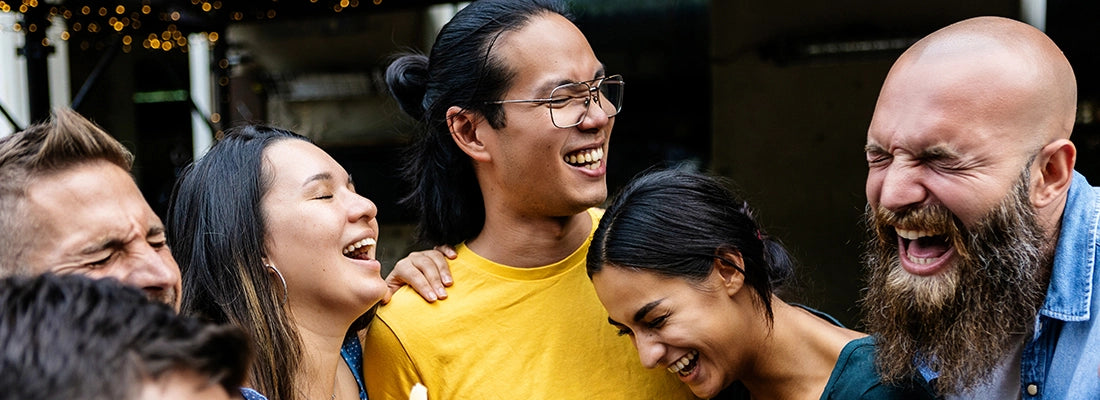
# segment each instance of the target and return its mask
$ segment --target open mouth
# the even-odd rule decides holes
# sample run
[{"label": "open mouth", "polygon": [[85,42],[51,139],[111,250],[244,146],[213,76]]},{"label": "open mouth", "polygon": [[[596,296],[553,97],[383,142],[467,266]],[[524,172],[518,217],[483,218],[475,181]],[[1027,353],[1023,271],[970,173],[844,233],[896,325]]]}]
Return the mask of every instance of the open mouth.
[{"label": "open mouth", "polygon": [[601,166],[604,155],[604,150],[601,148],[595,148],[576,151],[568,154],[563,157],[564,161],[571,166],[593,170],[597,169]]},{"label": "open mouth", "polygon": [[948,235],[942,233],[917,230],[910,230],[894,227],[899,239],[899,252],[902,257],[918,269],[922,267],[929,267],[945,258],[951,251],[953,246]]},{"label": "open mouth", "polygon": [[343,249],[343,255],[346,257],[359,260],[370,260],[370,252],[376,244],[375,238],[366,238],[347,246]]},{"label": "open mouth", "polygon": [[698,355],[699,354],[697,350],[693,350],[683,356],[673,364],[666,368],[670,373],[677,374],[681,376],[688,376],[694,369],[697,365]]}]

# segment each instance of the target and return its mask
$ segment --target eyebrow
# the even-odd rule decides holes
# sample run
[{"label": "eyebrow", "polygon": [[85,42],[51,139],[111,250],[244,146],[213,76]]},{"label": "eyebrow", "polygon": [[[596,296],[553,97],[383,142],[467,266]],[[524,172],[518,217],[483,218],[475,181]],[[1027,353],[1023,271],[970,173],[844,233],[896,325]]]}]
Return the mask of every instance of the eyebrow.
[{"label": "eyebrow", "polygon": [[116,238],[112,238],[107,240],[99,242],[94,243],[86,247],[81,250],[80,254],[85,255],[90,255],[108,249],[115,248],[119,248],[124,245],[124,241],[120,239]]},{"label": "eyebrow", "polygon": [[333,178],[332,174],[328,172],[322,172],[309,177],[305,181],[302,186],[306,186],[312,182],[322,180],[332,180]]},{"label": "eyebrow", "polygon": [[643,320],[647,314],[659,305],[664,299],[660,299],[649,303],[643,306],[636,311],[633,318],[635,322],[639,322]]},{"label": "eyebrow", "polygon": [[[567,79],[561,79],[557,81],[551,81],[537,88],[540,93],[551,90],[560,86],[561,86],[578,82]],[[601,62],[601,65],[594,74],[592,80],[606,78],[605,68]]]},{"label": "eyebrow", "polygon": [[[641,307],[635,314],[633,318],[634,322],[639,322],[643,320],[647,314],[659,305],[665,299],[660,299],[649,303]],[[626,326],[610,317],[607,318],[608,323],[614,326],[621,327]]]},{"label": "eyebrow", "polygon": [[[88,255],[112,248],[122,248],[127,244],[126,240],[115,237],[99,242],[94,243],[83,248],[79,253],[83,255]],[[149,228],[146,233],[146,237],[157,236],[165,233],[165,227],[162,225],[154,225]]]},{"label": "eyebrow", "polygon": [[949,159],[958,158],[959,156],[955,151],[945,146],[937,145],[923,150],[916,156],[920,159]]}]

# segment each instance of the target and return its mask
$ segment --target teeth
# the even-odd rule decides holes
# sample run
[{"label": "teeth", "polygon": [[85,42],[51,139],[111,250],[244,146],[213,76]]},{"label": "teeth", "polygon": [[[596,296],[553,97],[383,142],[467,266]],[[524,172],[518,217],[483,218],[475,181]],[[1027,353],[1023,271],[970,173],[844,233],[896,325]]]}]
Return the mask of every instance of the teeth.
[{"label": "teeth", "polygon": [[928,237],[935,236],[935,234],[927,231],[908,230],[900,228],[895,228],[897,235],[903,238],[910,240],[915,240],[921,237]]},{"label": "teeth", "polygon": [[[589,165],[601,161],[605,153],[601,147],[596,149],[585,150],[577,153],[564,156],[563,159],[567,163],[576,165],[579,164]],[[595,169],[590,166],[589,169]],[[598,167],[599,164],[595,165]]]},{"label": "teeth", "polygon": [[375,239],[371,238],[366,238],[346,247],[343,252],[344,255],[348,255],[353,253],[357,250],[365,246],[372,246],[376,244]]},{"label": "teeth", "polygon": [[922,258],[910,256],[908,256],[908,259],[912,262],[916,264],[925,265],[930,264],[938,259],[934,258]]},{"label": "teeth", "polygon": [[690,365],[691,361],[695,359],[699,352],[693,350],[682,357],[666,369],[671,373],[680,373],[681,370],[687,366]]}]

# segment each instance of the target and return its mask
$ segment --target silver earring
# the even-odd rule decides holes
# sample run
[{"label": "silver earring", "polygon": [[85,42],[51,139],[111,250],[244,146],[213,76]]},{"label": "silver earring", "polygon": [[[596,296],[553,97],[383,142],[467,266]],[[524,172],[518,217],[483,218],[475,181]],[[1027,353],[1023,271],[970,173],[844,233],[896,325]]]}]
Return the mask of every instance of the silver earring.
[{"label": "silver earring", "polygon": [[282,302],[279,304],[282,306],[287,302],[288,294],[287,285],[285,279],[281,273],[273,264],[269,264],[265,263],[264,266],[275,272],[275,274],[279,277],[283,287],[284,295]]}]

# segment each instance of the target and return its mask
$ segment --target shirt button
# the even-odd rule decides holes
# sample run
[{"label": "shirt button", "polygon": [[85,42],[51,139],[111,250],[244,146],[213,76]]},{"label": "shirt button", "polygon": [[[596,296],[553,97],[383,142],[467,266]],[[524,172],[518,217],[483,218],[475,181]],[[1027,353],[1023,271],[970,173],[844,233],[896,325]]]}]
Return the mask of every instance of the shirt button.
[{"label": "shirt button", "polygon": [[1037,384],[1033,383],[1027,385],[1026,390],[1029,396],[1036,396],[1038,393],[1038,388]]}]

